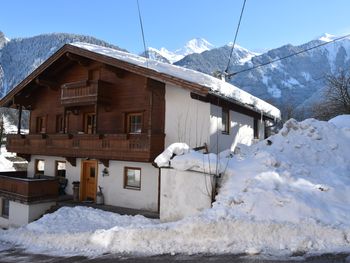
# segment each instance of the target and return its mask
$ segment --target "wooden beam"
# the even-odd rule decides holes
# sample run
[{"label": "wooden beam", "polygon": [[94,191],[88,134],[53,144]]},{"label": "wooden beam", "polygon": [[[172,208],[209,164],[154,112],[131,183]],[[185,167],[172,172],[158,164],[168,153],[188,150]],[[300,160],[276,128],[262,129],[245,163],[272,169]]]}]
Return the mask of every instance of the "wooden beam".
[{"label": "wooden beam", "polygon": [[84,57],[70,53],[71,52],[67,52],[66,55],[66,57],[70,59],[70,60],[75,62],[84,67],[88,67],[91,63],[90,60]]},{"label": "wooden beam", "polygon": [[68,162],[74,167],[76,167],[76,158],[72,157],[65,157]]},{"label": "wooden beam", "polygon": [[21,128],[22,112],[22,105],[19,105],[18,108],[19,112],[18,113],[18,121],[17,130],[17,134],[21,134]]},{"label": "wooden beam", "polygon": [[119,68],[108,65],[104,65],[104,68],[109,71],[113,73],[119,78],[124,78],[127,72],[126,70]]},{"label": "wooden beam", "polygon": [[29,154],[25,154],[17,153],[17,156],[22,158],[26,160],[28,162],[32,161],[31,160],[31,155]]},{"label": "wooden beam", "polygon": [[107,159],[99,159],[99,160],[104,166],[108,168],[109,166],[109,160]]},{"label": "wooden beam", "polygon": [[41,79],[37,77],[35,80],[35,83],[40,86],[46,87],[54,90],[58,90],[60,86],[59,85],[59,84],[55,82],[42,79]]}]

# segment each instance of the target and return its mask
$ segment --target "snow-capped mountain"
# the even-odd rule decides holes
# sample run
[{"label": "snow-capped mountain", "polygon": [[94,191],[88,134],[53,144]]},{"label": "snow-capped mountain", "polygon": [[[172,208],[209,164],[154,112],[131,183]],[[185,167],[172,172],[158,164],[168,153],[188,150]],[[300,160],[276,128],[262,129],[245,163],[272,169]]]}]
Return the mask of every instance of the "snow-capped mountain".
[{"label": "snow-capped mountain", "polygon": [[89,36],[59,33],[51,34],[45,34],[33,37],[25,38],[20,38],[8,39],[0,30],[0,97],[3,97],[6,93],[23,79],[64,44],[79,41],[120,49],[119,47],[109,44],[105,42]]},{"label": "snow-capped mountain", "polygon": [[[301,119],[310,115],[309,107],[314,103],[320,101],[325,83],[324,76],[328,74],[335,74],[341,69],[350,69],[350,38],[345,38],[301,54],[261,67],[234,75],[229,82],[281,108],[282,112],[286,106],[298,109],[301,113],[297,116]],[[60,47],[66,43],[78,41],[119,48],[92,37],[68,34],[50,34],[27,38],[9,40],[0,32],[0,97],[4,95]],[[231,44],[216,48],[203,39],[195,39],[188,42],[184,47],[173,52],[163,48],[159,50],[150,48],[149,53],[150,57],[159,61],[170,63],[188,68],[194,69],[208,74],[212,74],[217,71],[223,72],[227,65],[232,46]],[[338,37],[326,34],[302,45],[296,46],[288,44],[260,54],[254,53],[235,44],[231,64],[228,73],[238,72],[318,45],[332,41]]]},{"label": "snow-capped mountain", "polygon": [[[205,51],[211,50],[214,46],[206,40],[202,38],[194,38],[189,41],[181,48],[174,51],[170,51],[167,49],[163,47],[158,50],[158,49],[151,47],[148,48],[148,54],[149,58],[157,60],[163,62],[173,63],[182,59],[186,56],[195,53],[201,53]],[[144,52],[142,55],[144,56]]]},{"label": "snow-capped mountain", "polygon": [[[322,94],[321,89],[325,87],[325,81],[324,77],[328,74],[335,74],[341,69],[350,69],[350,38],[344,38],[344,39],[316,48],[304,53],[261,67],[234,75],[229,82],[251,93],[256,96],[271,102],[283,110],[286,105],[296,108],[305,115],[298,114],[302,118],[310,115],[309,107],[315,102],[320,101]],[[278,48],[270,50],[262,54],[249,57],[244,51],[237,48],[234,53],[232,63],[229,69],[229,73],[237,72],[301,51],[323,43],[331,41],[338,37],[326,34],[303,45],[295,46],[288,44]],[[230,48],[224,46],[199,54],[191,54],[174,64],[211,74],[217,71],[224,71],[227,65]]]}]

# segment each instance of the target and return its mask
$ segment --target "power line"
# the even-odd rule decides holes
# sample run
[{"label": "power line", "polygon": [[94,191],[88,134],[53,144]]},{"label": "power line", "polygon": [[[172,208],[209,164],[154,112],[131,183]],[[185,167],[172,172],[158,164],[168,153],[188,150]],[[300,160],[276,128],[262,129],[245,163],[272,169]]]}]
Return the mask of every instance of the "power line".
[{"label": "power line", "polygon": [[236,41],[238,34],[242,18],[246,2],[246,0],[244,0],[241,11],[238,24],[236,30],[234,40],[231,51],[228,62],[227,66],[225,70],[225,73],[227,73],[229,67],[233,52]]},{"label": "power line", "polygon": [[295,56],[309,51],[320,47],[323,46],[334,43],[335,42],[341,40],[350,36],[350,34],[334,39],[331,41],[323,43],[320,44],[303,50],[293,53],[283,57],[268,61],[268,62],[257,65],[249,68],[245,69],[232,73],[225,75],[229,78],[235,75],[262,67],[278,61],[279,61]]},{"label": "power line", "polygon": [[[146,47],[146,43],[145,39],[143,26],[141,13],[139,3],[139,1],[137,0],[137,4],[138,10],[139,19],[142,35],[144,50],[146,58],[147,59],[148,57],[149,59],[148,51],[147,53]],[[148,62],[146,59],[147,66],[148,66]]]}]

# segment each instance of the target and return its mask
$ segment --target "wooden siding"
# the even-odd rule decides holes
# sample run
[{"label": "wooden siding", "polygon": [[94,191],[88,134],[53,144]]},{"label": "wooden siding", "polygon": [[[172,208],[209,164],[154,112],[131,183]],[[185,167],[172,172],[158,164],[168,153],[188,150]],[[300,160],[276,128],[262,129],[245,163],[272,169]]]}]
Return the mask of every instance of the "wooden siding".
[{"label": "wooden siding", "polygon": [[[130,72],[120,70],[97,63],[91,63],[88,67],[75,63],[62,68],[61,72],[57,72],[58,65],[45,73],[41,78],[49,79],[48,83],[56,83],[56,86],[34,86],[32,92],[25,95],[30,104],[31,111],[30,126],[30,134],[26,136],[9,136],[7,142],[7,150],[23,154],[36,154],[54,156],[73,157],[151,162],[160,153],[164,150],[165,84]],[[141,134],[127,134],[126,119],[128,113],[140,113],[142,117],[142,129]],[[86,113],[96,113],[96,134],[84,134],[84,122]],[[58,133],[57,119],[65,117],[65,133]],[[43,134],[37,129],[39,118],[45,127]]]},{"label": "wooden siding", "polygon": [[0,172],[0,195],[12,200],[16,200],[21,202],[28,203],[46,200],[55,200],[58,196],[58,187],[59,189],[58,179],[52,178],[33,179],[29,178],[23,178],[23,173],[17,174],[17,172],[5,173]]}]

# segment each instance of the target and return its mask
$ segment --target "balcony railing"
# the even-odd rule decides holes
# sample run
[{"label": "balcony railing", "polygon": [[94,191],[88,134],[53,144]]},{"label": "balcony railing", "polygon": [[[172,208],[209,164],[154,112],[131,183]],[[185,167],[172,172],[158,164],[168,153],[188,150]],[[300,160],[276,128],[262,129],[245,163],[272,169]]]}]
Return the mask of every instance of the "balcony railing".
[{"label": "balcony railing", "polygon": [[46,135],[38,134],[31,134],[27,135],[8,135],[7,140],[7,151],[23,154],[44,155],[83,158],[105,159],[112,160],[141,161],[153,161],[156,156],[163,150],[164,144],[164,135],[153,135],[150,137],[146,134],[109,134],[101,135],[79,134],[74,135],[68,134],[50,134]]},{"label": "balcony railing", "polygon": [[53,200],[57,199],[58,195],[58,191],[59,187],[58,180],[53,177],[33,178],[27,178],[26,172],[19,172],[15,171],[13,172],[0,172],[0,195],[12,199],[20,201],[25,203],[36,202],[46,200]]},{"label": "balcony railing", "polygon": [[99,102],[107,102],[108,99],[105,93],[106,88],[109,84],[102,81],[91,81],[85,80],[87,81],[80,81],[71,83],[67,83],[61,86],[61,104],[68,106],[80,105],[91,104]]}]

